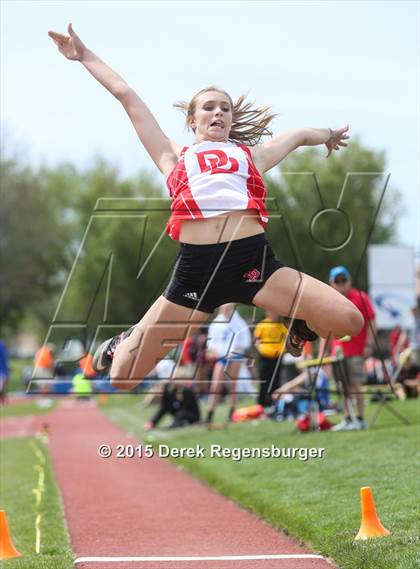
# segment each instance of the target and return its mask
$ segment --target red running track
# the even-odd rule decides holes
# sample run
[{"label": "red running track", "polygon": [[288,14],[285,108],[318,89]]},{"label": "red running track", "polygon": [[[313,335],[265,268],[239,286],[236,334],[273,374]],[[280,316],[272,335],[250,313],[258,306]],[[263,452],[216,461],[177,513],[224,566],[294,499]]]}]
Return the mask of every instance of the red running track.
[{"label": "red running track", "polygon": [[[135,459],[101,458],[98,454],[98,446],[105,443],[115,449],[117,444],[138,444],[135,440],[109,420],[95,408],[78,405],[66,406],[64,403],[49,416],[50,432],[50,449],[55,473],[62,495],[73,550],[76,558],[107,557],[208,557],[287,554],[305,555],[312,554],[283,534],[276,531],[255,516],[214,492],[170,463],[159,458]],[[157,561],[135,562],[80,561],[76,564],[78,568],[117,569],[126,568],[155,569],[331,569],[331,565],[321,558],[300,558],[302,559],[222,560]]]}]

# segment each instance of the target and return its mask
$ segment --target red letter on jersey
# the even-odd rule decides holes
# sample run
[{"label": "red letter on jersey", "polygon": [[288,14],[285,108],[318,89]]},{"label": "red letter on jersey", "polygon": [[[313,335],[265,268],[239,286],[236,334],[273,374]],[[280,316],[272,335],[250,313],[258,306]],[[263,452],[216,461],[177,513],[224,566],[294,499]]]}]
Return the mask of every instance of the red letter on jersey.
[{"label": "red letter on jersey", "polygon": [[209,150],[196,153],[201,172],[210,171],[211,174],[220,173],[233,173],[239,170],[239,162],[234,158],[229,156],[224,152],[220,150]]}]

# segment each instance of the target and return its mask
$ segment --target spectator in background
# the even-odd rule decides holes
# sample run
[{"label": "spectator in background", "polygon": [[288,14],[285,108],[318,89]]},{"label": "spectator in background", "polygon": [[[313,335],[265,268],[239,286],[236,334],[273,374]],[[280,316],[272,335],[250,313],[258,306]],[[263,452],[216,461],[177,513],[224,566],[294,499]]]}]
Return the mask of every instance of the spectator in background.
[{"label": "spectator in background", "polygon": [[320,367],[315,374],[310,374],[307,369],[301,372],[297,377],[278,388],[272,395],[272,399],[278,402],[277,407],[277,420],[287,418],[287,412],[286,403],[294,416],[308,412],[310,401],[315,400],[321,412],[330,408],[329,387],[329,378],[326,372]]},{"label": "spectator in background", "polygon": [[391,331],[388,338],[388,346],[391,358],[392,364],[397,367],[398,363],[399,355],[409,346],[409,342],[407,334],[400,325],[396,325]]},{"label": "spectator in background", "polygon": [[212,423],[214,412],[218,404],[223,384],[226,378],[229,389],[229,420],[231,420],[235,408],[237,393],[236,382],[241,366],[242,361],[246,359],[245,352],[252,346],[252,338],[247,324],[236,311],[234,303],[228,303],[219,307],[217,315],[209,327],[207,349],[208,347],[208,359],[213,360],[214,364],[208,407],[208,413],[206,421],[209,427]]},{"label": "spectator in background", "polygon": [[[176,367],[175,354],[176,356],[176,348],[171,351],[167,357],[160,360],[149,374],[148,373],[146,386],[149,385],[149,392],[142,399],[141,403],[143,407],[147,407],[150,405],[159,401],[163,391],[163,385],[171,380],[174,375]],[[144,389],[144,382],[141,387]]]},{"label": "spectator in background", "polygon": [[405,354],[401,354],[403,358],[405,355],[405,360],[401,370],[396,380],[397,395],[402,399],[409,398],[417,398],[420,393],[420,365],[414,362],[411,356],[411,349],[409,348]]},{"label": "spectator in background", "polygon": [[192,365],[196,368],[194,380],[196,384],[195,387],[197,393],[200,397],[208,394],[209,386],[211,380],[212,368],[212,363],[207,360],[206,353],[207,329],[203,327],[198,333],[187,338],[184,342],[182,346],[180,361],[180,366],[188,365]]},{"label": "spectator in background", "polygon": [[35,355],[34,360],[34,368],[33,375],[34,379],[52,379],[54,376],[55,364],[53,354],[54,345],[49,343],[42,346],[38,349]]},{"label": "spectator in background", "polygon": [[272,407],[272,402],[271,394],[280,386],[280,377],[281,357],[285,349],[285,345],[287,334],[287,328],[277,315],[270,311],[266,311],[266,318],[257,324],[254,333],[255,344],[258,352],[258,365],[260,380],[260,385],[257,403],[265,407]]},{"label": "spectator in background", "polygon": [[[375,313],[369,296],[364,292],[352,287],[352,281],[351,276],[347,268],[343,266],[336,266],[331,269],[329,275],[329,282],[332,287],[343,295],[357,307],[363,316],[364,320],[363,328],[359,334],[350,338],[332,339],[331,344],[332,355],[336,356],[340,353],[344,355],[348,372],[348,383],[347,388],[348,396],[344,398],[344,421],[335,426],[332,430],[354,430],[366,428],[367,424],[364,419],[364,402],[362,390],[362,386],[366,381],[366,375],[364,367],[364,359],[372,355],[376,330],[375,319]],[[351,408],[353,396],[356,401],[357,417],[352,418]],[[320,355],[324,353],[326,340],[321,339],[319,350]]]},{"label": "spectator in background", "polygon": [[[145,425],[145,430],[150,430],[156,427],[165,415],[170,414],[173,418],[170,428],[177,428],[196,423],[200,421],[200,411],[197,397],[192,385],[191,377],[189,378],[191,366],[181,367],[175,370],[174,377],[169,380],[163,380],[162,383],[155,388],[155,392],[160,390],[159,408],[153,416]],[[178,381],[183,379],[184,377],[185,381]],[[172,374],[173,366],[170,373]]]},{"label": "spectator in background", "polygon": [[195,360],[197,366],[195,379],[196,383],[196,391],[200,397],[206,396],[208,395],[210,386],[213,369],[213,363],[207,359],[207,340],[208,330],[204,327],[195,337],[195,342],[193,347]]},{"label": "spectator in background", "polygon": [[392,375],[393,371],[393,367],[390,359],[382,360],[373,355],[365,360],[364,368],[366,375],[366,381],[367,385],[382,385],[388,383],[389,379]]},{"label": "spectator in background", "polygon": [[247,362],[242,362],[239,372],[238,377],[236,384],[236,390],[238,395],[253,396],[257,395],[257,390],[254,384],[255,380],[253,367],[249,366]]},{"label": "spectator in background", "polygon": [[180,365],[182,366],[194,363],[195,359],[194,348],[195,340],[195,336],[188,336],[184,341],[181,346]]},{"label": "spectator in background", "polygon": [[92,380],[88,378],[78,369],[72,378],[72,392],[78,400],[89,401],[93,391],[92,386]]},{"label": "spectator in background", "polygon": [[93,367],[93,355],[89,353],[85,352],[83,356],[80,360],[79,363],[80,369],[83,374],[86,378],[92,379],[96,377],[97,373]]},{"label": "spectator in background", "polygon": [[[420,350],[420,296],[418,296],[416,300],[416,305],[412,308],[412,312],[414,320],[414,327],[411,335],[410,342],[411,347],[416,350]],[[417,363],[420,365],[420,362]]]},{"label": "spectator in background", "polygon": [[72,378],[72,393],[76,395],[77,399],[82,400],[90,400],[93,390],[93,385],[92,381],[97,375],[97,374],[93,367],[93,355],[84,351],[83,357],[79,360],[79,364],[74,371]]},{"label": "spectator in background", "polygon": [[4,405],[6,401],[6,391],[10,373],[8,352],[6,346],[4,342],[0,340],[0,404]]}]

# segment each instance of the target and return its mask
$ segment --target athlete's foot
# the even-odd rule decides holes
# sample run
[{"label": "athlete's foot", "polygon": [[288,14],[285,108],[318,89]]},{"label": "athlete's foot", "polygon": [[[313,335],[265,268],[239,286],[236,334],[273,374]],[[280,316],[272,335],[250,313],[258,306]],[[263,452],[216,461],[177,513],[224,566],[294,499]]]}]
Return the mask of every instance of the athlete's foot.
[{"label": "athlete's foot", "polygon": [[305,344],[305,341],[300,339],[299,337],[293,334],[290,330],[287,338],[285,346],[288,353],[295,357],[298,357],[302,355],[303,348]]},{"label": "athlete's foot", "polygon": [[319,336],[309,328],[304,320],[294,319],[291,327],[289,318],[284,318],[285,325],[290,327],[286,342],[286,351],[295,357],[299,357],[302,353],[304,345],[308,341],[314,342]]},{"label": "athlete's foot", "polygon": [[125,331],[103,342],[97,349],[93,357],[93,368],[99,373],[103,373],[107,372],[110,368],[112,364],[116,348],[119,344],[131,334],[135,327],[135,325]]}]

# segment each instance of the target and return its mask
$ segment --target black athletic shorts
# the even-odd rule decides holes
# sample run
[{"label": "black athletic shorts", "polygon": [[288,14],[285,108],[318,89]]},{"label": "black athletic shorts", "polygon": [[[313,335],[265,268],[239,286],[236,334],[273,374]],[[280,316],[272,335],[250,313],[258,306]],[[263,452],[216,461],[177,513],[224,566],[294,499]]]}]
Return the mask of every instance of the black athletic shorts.
[{"label": "black athletic shorts", "polygon": [[177,304],[205,312],[211,313],[220,305],[231,302],[247,304],[251,305],[254,297],[273,273],[284,265],[276,258],[263,232],[254,236],[222,243],[200,245],[180,243],[180,250],[177,257],[171,280],[163,295],[167,299]]}]

